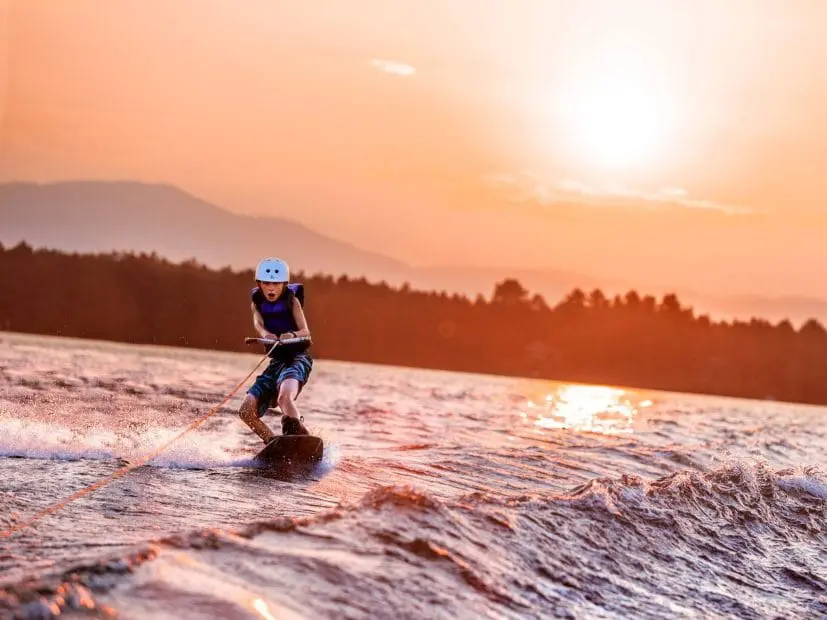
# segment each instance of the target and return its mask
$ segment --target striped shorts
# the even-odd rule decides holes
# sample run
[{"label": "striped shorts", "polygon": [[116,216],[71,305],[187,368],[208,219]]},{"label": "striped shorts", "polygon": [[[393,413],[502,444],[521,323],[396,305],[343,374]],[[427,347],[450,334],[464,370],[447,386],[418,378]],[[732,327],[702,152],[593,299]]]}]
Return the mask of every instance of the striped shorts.
[{"label": "striped shorts", "polygon": [[303,352],[285,359],[274,358],[263,372],[257,378],[247,393],[255,397],[258,401],[258,417],[263,416],[269,407],[274,406],[282,381],[291,378],[296,379],[299,383],[299,393],[308,380],[312,371],[313,360],[309,353]]}]

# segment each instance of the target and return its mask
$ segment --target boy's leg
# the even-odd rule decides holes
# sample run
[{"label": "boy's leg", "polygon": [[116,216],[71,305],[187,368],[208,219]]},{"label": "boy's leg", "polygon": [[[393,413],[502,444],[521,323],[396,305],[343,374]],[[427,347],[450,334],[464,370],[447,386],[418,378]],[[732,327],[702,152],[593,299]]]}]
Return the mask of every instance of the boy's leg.
[{"label": "boy's leg", "polygon": [[258,416],[258,399],[252,394],[248,394],[240,407],[239,414],[240,418],[263,440],[265,444],[270,442],[276,436],[273,432]]},{"label": "boy's leg", "polygon": [[257,378],[254,384],[250,389],[239,411],[239,416],[266,444],[276,436],[273,432],[260,418],[276,390],[278,373],[282,370],[282,365],[273,359],[268,366]]},{"label": "boy's leg", "polygon": [[278,400],[281,410],[284,414],[282,418],[282,435],[307,435],[309,432],[302,423],[297,409],[295,405],[295,400],[298,395],[300,385],[297,379],[293,378],[286,378],[280,385]]},{"label": "boy's leg", "polygon": [[306,354],[299,354],[278,375],[278,395],[277,400],[282,413],[290,419],[282,418],[282,434],[309,434],[300,420],[300,415],[297,409],[295,402],[304,385],[309,378],[312,368],[312,358]]},{"label": "boy's leg", "polygon": [[299,381],[291,377],[282,381],[279,387],[278,400],[278,404],[283,414],[299,419],[299,413],[295,404],[299,391]]}]

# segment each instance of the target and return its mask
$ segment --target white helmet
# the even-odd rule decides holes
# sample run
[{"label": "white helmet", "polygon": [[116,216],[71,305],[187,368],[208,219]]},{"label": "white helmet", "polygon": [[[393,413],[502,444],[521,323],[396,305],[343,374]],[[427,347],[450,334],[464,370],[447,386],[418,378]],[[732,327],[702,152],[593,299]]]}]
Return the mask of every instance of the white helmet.
[{"label": "white helmet", "polygon": [[275,283],[285,283],[289,281],[289,268],[286,262],[280,259],[274,258],[265,258],[259,262],[256,271],[255,279],[259,281]]}]

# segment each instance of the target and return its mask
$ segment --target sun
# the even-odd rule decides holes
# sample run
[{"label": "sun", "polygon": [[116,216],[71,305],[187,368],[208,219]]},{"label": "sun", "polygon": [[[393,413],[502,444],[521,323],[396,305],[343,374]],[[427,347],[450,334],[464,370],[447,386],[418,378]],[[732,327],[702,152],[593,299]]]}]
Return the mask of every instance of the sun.
[{"label": "sun", "polygon": [[564,90],[560,98],[563,126],[570,146],[580,158],[593,167],[610,168],[637,168],[654,163],[667,143],[672,113],[669,101],[661,91],[655,75],[638,60],[618,54],[603,62],[582,71]]},{"label": "sun", "polygon": [[572,112],[570,122],[571,133],[584,153],[597,164],[613,167],[642,165],[655,156],[665,133],[661,106],[652,94],[619,77],[611,76],[593,85],[589,91],[583,93],[577,98],[581,101]]}]

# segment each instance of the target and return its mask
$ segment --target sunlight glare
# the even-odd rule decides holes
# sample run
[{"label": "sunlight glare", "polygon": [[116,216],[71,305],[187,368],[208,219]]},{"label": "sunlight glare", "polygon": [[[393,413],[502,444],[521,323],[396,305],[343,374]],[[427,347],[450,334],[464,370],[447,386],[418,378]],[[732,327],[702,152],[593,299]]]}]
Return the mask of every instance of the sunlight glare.
[{"label": "sunlight glare", "polygon": [[266,602],[260,598],[256,598],[252,603],[252,608],[265,620],[275,620],[275,618],[270,612]]},{"label": "sunlight glare", "polygon": [[556,394],[550,394],[545,397],[548,404],[546,411],[537,413],[534,426],[547,429],[567,429],[608,434],[632,433],[631,426],[637,413],[637,409],[628,398],[623,398],[626,393],[623,389],[600,386],[583,386],[567,385],[559,388]]},{"label": "sunlight glare", "polygon": [[578,78],[566,88],[560,99],[562,119],[571,145],[590,165],[613,169],[644,166],[654,163],[660,149],[665,146],[670,128],[672,112],[669,101],[660,90],[655,71],[640,57],[623,48],[601,56],[600,61],[584,68],[578,73]]}]

